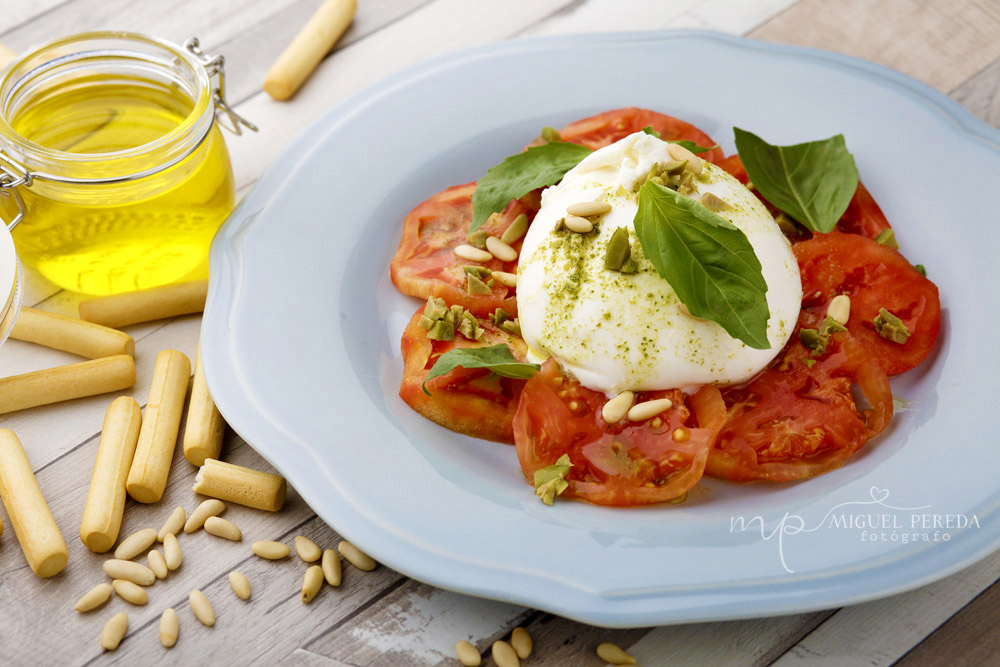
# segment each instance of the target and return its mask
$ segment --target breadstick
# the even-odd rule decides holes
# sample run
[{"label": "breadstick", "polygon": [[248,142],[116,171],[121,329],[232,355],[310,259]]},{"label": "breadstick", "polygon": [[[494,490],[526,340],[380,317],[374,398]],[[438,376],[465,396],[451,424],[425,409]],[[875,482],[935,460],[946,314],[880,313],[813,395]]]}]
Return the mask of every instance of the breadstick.
[{"label": "breadstick", "polygon": [[180,421],[190,373],[190,362],[184,354],[175,350],[162,350],[157,357],[151,388],[142,421],[135,455],[127,479],[126,488],[130,496],[139,502],[152,503],[160,499],[165,488],[176,443]]},{"label": "breadstick", "polygon": [[106,412],[80,528],[80,539],[94,553],[104,553],[112,547],[117,539],[121,525],[125,500],[125,483],[135,452],[141,421],[141,410],[134,398],[122,396],[112,401]]},{"label": "breadstick", "polygon": [[133,386],[137,382],[133,357],[126,355],[116,355],[0,379],[0,414],[68,400],[126,389]]},{"label": "breadstick", "polygon": [[28,563],[35,574],[40,577],[50,577],[61,572],[67,563],[68,553],[66,544],[43,496],[21,443],[13,432],[7,429],[0,429],[0,495]]},{"label": "breadstick", "polygon": [[183,446],[184,455],[191,464],[201,466],[207,458],[218,459],[221,452],[222,442],[225,429],[225,422],[210,395],[205,380],[199,351],[196,360],[194,376],[185,427]]},{"label": "breadstick", "polygon": [[266,76],[263,88],[275,100],[282,101],[291,98],[350,25],[356,10],[356,0],[326,0],[315,13],[271,68]]},{"label": "breadstick", "polygon": [[208,280],[202,280],[162,286],[139,291],[95,298],[82,301],[79,305],[79,312],[82,319],[109,327],[118,328],[132,324],[189,314],[203,311],[207,296]]},{"label": "breadstick", "polygon": [[199,470],[193,490],[196,493],[266,511],[277,511],[281,508],[285,499],[287,487],[285,479],[280,476],[243,467],[207,458]]},{"label": "breadstick", "polygon": [[27,307],[23,307],[10,335],[14,339],[25,341],[68,352],[92,359],[121,354],[134,355],[134,340],[129,334],[94,323],[71,317]]}]

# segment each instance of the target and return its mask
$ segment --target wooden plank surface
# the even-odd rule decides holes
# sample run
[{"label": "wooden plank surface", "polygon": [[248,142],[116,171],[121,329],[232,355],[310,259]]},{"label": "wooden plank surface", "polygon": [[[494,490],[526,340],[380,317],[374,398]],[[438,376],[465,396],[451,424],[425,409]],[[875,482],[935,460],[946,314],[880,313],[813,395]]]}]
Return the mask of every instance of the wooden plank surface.
[{"label": "wooden plank surface", "polygon": [[[108,395],[0,417],[0,427],[13,428],[21,437],[70,550],[70,566],[53,580],[39,580],[28,571],[9,525],[0,542],[0,664],[152,663],[313,665],[320,667],[375,665],[454,665],[453,642],[464,637],[484,650],[522,623],[536,639],[531,665],[601,664],[592,651],[599,641],[616,641],[647,664],[778,665],[801,664],[918,664],[982,664],[996,653],[988,631],[1000,620],[997,604],[1000,559],[997,555],[940,582],[893,598],[848,608],[774,618],[632,630],[604,630],[511,605],[469,598],[411,581],[383,567],[365,574],[346,566],[342,587],[325,589],[309,607],[297,600],[304,564],[294,556],[276,564],[253,557],[248,545],[256,539],[290,539],[304,533],[328,548],[340,539],[293,492],[281,513],[269,514],[233,506],[225,514],[244,530],[242,543],[229,543],[201,532],[180,537],[186,559],[182,568],[151,588],[149,605],[131,609],[119,598],[85,616],[71,610],[77,596],[104,578],[100,557],[84,548],[76,534]],[[816,0],[679,0],[675,2],[596,0],[513,0],[503,3],[462,0],[363,0],[345,38],[292,103],[275,103],[258,91],[264,73],[320,0],[175,0],[140,4],[125,0],[40,0],[0,11],[0,41],[20,50],[64,33],[109,28],[143,31],[179,41],[197,33],[206,48],[227,56],[231,102],[263,128],[261,134],[229,140],[239,185],[243,192],[299,131],[331,106],[373,81],[414,62],[468,46],[517,37],[578,32],[686,27],[715,29],[777,42],[818,46],[874,60],[912,75],[949,94],[995,127],[1000,125],[1000,4],[986,1],[844,0],[835,4]],[[170,347],[194,355],[201,319],[191,316],[128,328],[136,340],[138,384],[129,394],[144,404],[157,351]],[[152,507],[129,501],[123,533],[159,524],[177,503],[191,510],[200,499],[190,489],[195,469],[177,453],[165,499]],[[0,373],[22,372],[75,360],[66,355],[12,340],[0,350]],[[33,276],[25,303],[60,312],[73,312],[79,299]],[[117,653],[102,655],[96,640],[103,621],[120,609],[131,613],[130,634]],[[197,586],[213,600],[219,621],[211,630],[196,623],[187,605],[187,593]],[[181,620],[180,641],[167,653],[157,642],[158,614],[168,605],[176,608]],[[235,434],[229,433],[224,459],[263,469],[268,465]],[[228,588],[227,572],[243,570],[254,587],[251,601],[239,601]]]}]

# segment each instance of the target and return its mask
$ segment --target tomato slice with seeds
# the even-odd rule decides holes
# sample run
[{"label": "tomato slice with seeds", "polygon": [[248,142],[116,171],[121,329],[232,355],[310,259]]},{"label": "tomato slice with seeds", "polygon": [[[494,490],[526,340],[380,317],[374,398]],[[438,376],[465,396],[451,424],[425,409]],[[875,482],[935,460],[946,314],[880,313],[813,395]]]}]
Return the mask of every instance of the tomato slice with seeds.
[{"label": "tomato slice with seeds", "polygon": [[[516,272],[516,261],[504,262],[495,258],[483,263],[469,262],[454,255],[455,247],[468,243],[467,234],[473,218],[472,196],[476,183],[470,183],[449,188],[433,196],[413,209],[404,221],[402,239],[390,266],[390,275],[395,286],[403,293],[425,299],[432,296],[444,299],[448,305],[460,305],[478,316],[486,316],[501,307],[514,317],[517,311],[514,289],[495,282],[489,295],[467,294],[467,275],[462,266],[469,265],[483,266],[491,270]],[[492,217],[480,228],[498,238],[517,216],[523,213],[532,219],[539,206],[530,196],[510,203],[500,215]],[[520,240],[512,244],[516,251],[520,249]]]},{"label": "tomato slice with seeds", "polygon": [[[573,122],[559,131],[563,141],[580,144],[596,150],[615,142],[646,127],[650,127],[660,133],[662,140],[687,140],[706,148],[715,146],[716,142],[694,125],[680,119],[650,110],[633,107],[629,107],[606,112]],[[720,148],[714,148],[698,156],[713,162],[723,158],[724,154]]]},{"label": "tomato slice with seeds", "polygon": [[[806,326],[814,326],[825,315],[827,304],[838,294],[847,294],[851,300],[850,317],[846,326],[861,345],[870,351],[889,375],[901,373],[918,365],[929,355],[935,344],[940,328],[941,313],[938,289],[932,282],[922,275],[896,250],[860,235],[834,231],[828,234],[815,234],[812,239],[794,245],[793,250],[799,264],[803,288],[803,311],[807,321]],[[879,335],[873,322],[882,307],[902,320],[910,334],[905,343],[892,342]]]},{"label": "tomato slice with seeds", "polygon": [[500,377],[486,369],[467,369],[460,367],[427,382],[428,397],[422,388],[425,377],[440,356],[455,347],[479,347],[506,344],[517,359],[523,362],[526,352],[526,346],[521,338],[498,329],[485,319],[478,319],[484,334],[482,341],[472,341],[457,333],[454,341],[437,341],[429,339],[426,332],[418,323],[424,309],[423,305],[411,319],[404,331],[401,343],[404,369],[399,395],[413,409],[425,417],[451,430],[473,437],[507,443],[514,443],[512,424],[524,380]]},{"label": "tomato slice with seeds", "polygon": [[[774,364],[748,383],[724,389],[722,394],[728,409],[728,417],[711,452],[706,469],[707,475],[740,482],[757,480],[788,481],[812,477],[841,466],[872,437],[884,429],[892,417],[893,404],[888,378],[871,354],[847,333],[832,334],[826,353],[817,359],[794,337]],[[852,391],[852,384],[859,388],[869,406],[860,410]]]},{"label": "tomato slice with seeds", "polygon": [[725,409],[718,388],[706,386],[688,399],[678,390],[638,392],[636,402],[660,398],[671,398],[672,407],[655,418],[641,422],[622,421],[616,424],[606,424],[600,414],[607,399],[603,394],[588,389],[563,374],[554,360],[549,360],[524,386],[514,421],[514,438],[521,467],[529,483],[533,483],[535,471],[555,463],[560,456],[567,453],[573,466],[566,477],[569,487],[561,497],[577,497],[599,505],[627,506],[663,502],[678,498],[695,485],[702,476],[715,437],[725,420]]}]

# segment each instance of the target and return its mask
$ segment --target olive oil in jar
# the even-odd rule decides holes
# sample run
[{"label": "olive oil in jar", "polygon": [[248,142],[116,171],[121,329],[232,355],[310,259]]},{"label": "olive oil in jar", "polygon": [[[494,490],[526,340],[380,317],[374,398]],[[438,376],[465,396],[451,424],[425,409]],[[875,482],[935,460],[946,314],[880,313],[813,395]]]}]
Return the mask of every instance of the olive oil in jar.
[{"label": "olive oil in jar", "polygon": [[[78,160],[82,178],[105,181],[98,183],[47,182],[41,177],[23,192],[26,216],[13,233],[21,259],[47,278],[65,289],[88,294],[112,294],[207,276],[207,249],[215,232],[233,207],[234,191],[231,165],[218,125],[213,123],[195,149],[185,155],[177,150],[177,137],[189,131],[196,115],[207,112],[175,84],[151,78],[106,73],[78,78],[71,83],[37,93],[9,122],[14,131],[36,146]],[[157,168],[179,157],[179,161],[165,168]]]}]

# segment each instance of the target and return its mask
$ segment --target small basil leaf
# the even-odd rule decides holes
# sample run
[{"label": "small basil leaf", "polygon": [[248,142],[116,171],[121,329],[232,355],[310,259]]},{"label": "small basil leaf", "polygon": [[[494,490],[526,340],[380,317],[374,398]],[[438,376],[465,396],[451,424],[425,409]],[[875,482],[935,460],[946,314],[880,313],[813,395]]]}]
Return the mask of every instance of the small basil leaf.
[{"label": "small basil leaf", "polygon": [[766,349],[770,347],[767,337],[767,323],[770,315],[766,300],[767,285],[762,275],[761,265],[744,233],[729,222],[696,201],[657,184],[648,181],[640,188],[638,208],[634,221],[634,228],[644,254],[652,263],[661,277],[667,280],[693,316],[711,320],[719,324],[726,332],[755,349]]},{"label": "small basil leaf", "polygon": [[561,180],[564,174],[575,166],[592,151],[587,147],[565,142],[553,142],[529,148],[523,152],[506,158],[498,165],[488,170],[487,175],[478,181],[472,200],[474,213],[469,232],[475,231],[495,212],[502,211],[510,201],[524,196],[533,190],[554,184]]},{"label": "small basil leaf", "polygon": [[750,132],[734,127],[735,141],[740,158],[752,183],[768,201],[814,232],[826,233],[832,230],[847,208],[857,188],[858,176],[853,157],[847,149],[843,135],[837,135],[828,139],[788,146],[774,146]]},{"label": "small basil leaf", "polygon": [[650,126],[645,126],[647,127],[643,127],[641,131],[646,134],[651,135],[657,138],[661,138],[661,134]]},{"label": "small basil leaf", "polygon": [[470,369],[475,368],[486,368],[500,376],[518,379],[527,379],[540,369],[540,365],[536,364],[518,362],[505,344],[499,344],[491,347],[471,348],[455,348],[440,356],[425,378],[422,387],[425,394],[432,395],[426,388],[426,382],[434,378],[445,374],[458,367]]}]

